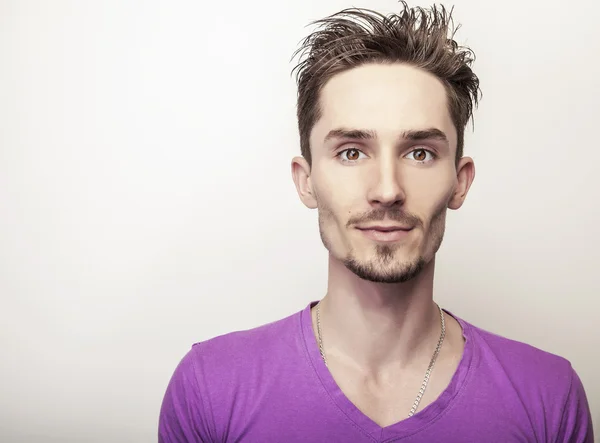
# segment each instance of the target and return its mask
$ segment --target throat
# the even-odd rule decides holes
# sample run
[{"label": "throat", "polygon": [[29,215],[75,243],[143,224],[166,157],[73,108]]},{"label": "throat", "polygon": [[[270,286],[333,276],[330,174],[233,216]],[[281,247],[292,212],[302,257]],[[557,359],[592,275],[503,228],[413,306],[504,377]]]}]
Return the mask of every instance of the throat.
[{"label": "throat", "polygon": [[409,371],[412,363],[427,360],[427,363],[436,359],[446,335],[445,314],[437,304],[431,303],[424,313],[411,312],[407,315],[395,316],[381,310],[367,310],[356,315],[356,311],[329,314],[328,306],[323,306],[321,301],[313,310],[313,324],[320,351],[324,360],[334,356],[345,365],[355,366],[357,371],[367,373],[372,380],[377,380],[391,368]]},{"label": "throat", "polygon": [[[412,413],[417,414],[437,399],[444,390],[448,388],[460,361],[464,347],[461,325],[449,315],[440,312],[436,304],[434,305],[437,315],[432,321],[429,334],[413,340],[414,346],[404,353],[395,351],[402,350],[402,342],[398,347],[399,337],[395,336],[395,343],[382,343],[376,332],[362,331],[363,340],[357,347],[339,345],[349,338],[338,334],[338,330],[325,322],[318,313],[318,304],[313,313],[313,324],[317,340],[323,353],[322,357],[333,379],[343,395],[365,415],[380,426],[385,427],[410,417]],[[363,346],[372,346],[366,354],[361,355]],[[424,385],[424,391],[419,393]]]}]

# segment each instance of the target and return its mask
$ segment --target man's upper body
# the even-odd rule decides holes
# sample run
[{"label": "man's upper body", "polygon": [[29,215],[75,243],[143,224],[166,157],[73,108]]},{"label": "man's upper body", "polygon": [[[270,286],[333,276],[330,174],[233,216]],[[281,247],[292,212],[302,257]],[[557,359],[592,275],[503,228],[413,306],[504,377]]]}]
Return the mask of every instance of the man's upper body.
[{"label": "man's upper body", "polygon": [[444,236],[447,211],[461,208],[475,176],[474,160],[463,155],[464,131],[478,99],[479,81],[471,69],[472,53],[452,40],[451,18],[445,9],[410,8],[403,2],[400,13],[387,16],[364,10],[343,11],[321,21],[320,28],[304,41],[305,57],[298,70],[298,120],[302,155],[292,159],[292,176],[300,199],[307,208],[318,210],[319,233],[330,258],[326,294],[314,309],[253,331],[228,335],[196,345],[177,369],[165,397],[160,424],[162,442],[372,442],[400,439],[407,442],[488,442],[497,441],[592,442],[591,421],[581,383],[566,360],[486,333],[441,311],[433,300],[435,258]]},{"label": "man's upper body", "polygon": [[408,419],[406,409],[394,411],[398,421],[381,427],[348,399],[331,375],[320,354],[309,307],[283,320],[250,330],[232,333],[195,344],[178,366],[167,390],[160,415],[159,442],[164,443],[188,442],[299,443],[347,442],[357,443],[398,442],[492,443],[529,442],[593,443],[591,420],[585,394],[578,376],[567,360],[525,344],[504,338],[476,327],[446,311],[446,317],[454,316],[461,326],[464,345],[462,357],[448,385],[434,401]]}]

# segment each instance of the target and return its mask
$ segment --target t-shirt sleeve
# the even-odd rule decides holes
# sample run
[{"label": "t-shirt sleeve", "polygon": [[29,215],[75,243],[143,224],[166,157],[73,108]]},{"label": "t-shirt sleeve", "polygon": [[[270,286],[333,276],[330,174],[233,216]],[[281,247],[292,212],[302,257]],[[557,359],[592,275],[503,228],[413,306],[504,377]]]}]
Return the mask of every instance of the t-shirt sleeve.
[{"label": "t-shirt sleeve", "polygon": [[594,443],[594,436],[591,415],[585,391],[581,381],[577,373],[572,368],[571,386],[563,410],[562,420],[557,437],[555,443]]},{"label": "t-shirt sleeve", "polygon": [[199,379],[202,375],[197,369],[200,365],[197,355],[197,350],[193,346],[176,367],[167,387],[160,410],[158,436],[159,443],[209,443],[213,441],[209,429],[210,413],[207,414],[207,400],[201,386]]}]

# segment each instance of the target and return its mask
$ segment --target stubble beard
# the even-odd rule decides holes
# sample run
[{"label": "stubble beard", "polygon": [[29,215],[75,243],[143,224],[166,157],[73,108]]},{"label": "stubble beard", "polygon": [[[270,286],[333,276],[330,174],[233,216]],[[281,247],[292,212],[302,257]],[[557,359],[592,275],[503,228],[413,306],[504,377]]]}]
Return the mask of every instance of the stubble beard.
[{"label": "stubble beard", "polygon": [[[442,243],[445,231],[445,218],[446,208],[444,204],[434,213],[428,226],[428,232],[424,235],[422,240],[431,244],[429,248],[431,257],[425,257],[422,253],[413,259],[401,263],[396,255],[404,246],[400,244],[389,245],[375,244],[374,258],[364,260],[358,259],[355,252],[351,249],[345,257],[339,258],[346,268],[363,280],[379,283],[404,283],[413,279],[421,273],[425,266],[436,254]],[[326,249],[333,255],[332,245],[326,233],[324,226],[327,221],[336,223],[334,214],[327,208],[319,208],[319,227],[321,239]],[[425,226],[421,222],[421,227]]]}]

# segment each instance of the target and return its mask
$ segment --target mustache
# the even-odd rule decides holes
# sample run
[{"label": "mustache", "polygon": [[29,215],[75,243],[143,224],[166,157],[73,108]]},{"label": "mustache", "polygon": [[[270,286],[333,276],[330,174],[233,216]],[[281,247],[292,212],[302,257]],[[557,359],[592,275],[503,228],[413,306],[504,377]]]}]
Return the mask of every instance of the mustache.
[{"label": "mustache", "polygon": [[405,211],[401,208],[379,208],[360,215],[354,216],[348,221],[347,226],[369,222],[388,220],[396,221],[404,225],[416,227],[422,227],[423,223],[419,217]]}]

